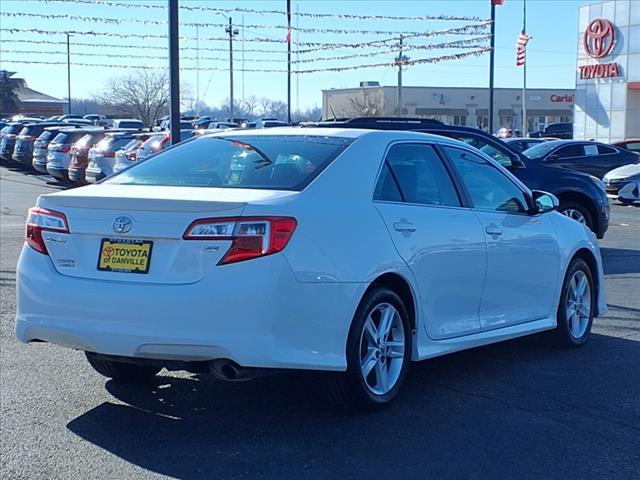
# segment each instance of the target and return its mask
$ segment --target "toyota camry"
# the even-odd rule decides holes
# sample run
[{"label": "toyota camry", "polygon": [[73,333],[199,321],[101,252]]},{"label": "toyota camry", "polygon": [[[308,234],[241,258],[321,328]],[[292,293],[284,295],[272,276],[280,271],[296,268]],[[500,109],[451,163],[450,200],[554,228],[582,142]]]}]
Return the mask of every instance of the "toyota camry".
[{"label": "toyota camry", "polygon": [[330,397],[351,409],[374,410],[389,404],[399,392],[411,362],[544,331],[553,342],[575,348],[588,341],[593,318],[606,310],[600,252],[594,234],[581,224],[555,211],[558,204],[553,194],[529,190],[498,163],[467,144],[444,137],[412,132],[289,127],[257,131],[233,131],[208,135],[176,145],[96,185],[41,196],[27,214],[26,241],[18,264],[17,338],[23,342],[44,341],[83,351],[95,370],[106,377],[129,382],[149,380],[163,368],[210,373],[225,380],[245,380],[264,373],[288,369],[325,371]]}]

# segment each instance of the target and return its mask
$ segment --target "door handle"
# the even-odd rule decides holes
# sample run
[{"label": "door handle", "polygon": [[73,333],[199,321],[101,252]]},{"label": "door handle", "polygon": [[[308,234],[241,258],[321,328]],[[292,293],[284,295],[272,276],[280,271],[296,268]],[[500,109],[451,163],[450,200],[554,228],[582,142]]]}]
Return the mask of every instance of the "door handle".
[{"label": "door handle", "polygon": [[413,224],[408,222],[400,221],[402,222],[395,222],[393,226],[396,231],[401,232],[415,232],[417,227]]},{"label": "door handle", "polygon": [[485,227],[485,232],[490,235],[494,236],[498,236],[502,235],[503,231],[502,229],[494,224],[492,224]]}]

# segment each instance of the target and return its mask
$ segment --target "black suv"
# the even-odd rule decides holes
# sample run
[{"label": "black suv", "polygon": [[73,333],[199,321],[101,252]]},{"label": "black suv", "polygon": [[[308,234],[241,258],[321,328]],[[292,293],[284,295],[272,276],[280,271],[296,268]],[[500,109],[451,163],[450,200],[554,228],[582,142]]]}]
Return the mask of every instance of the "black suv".
[{"label": "black suv", "polygon": [[325,127],[400,130],[408,130],[444,136],[462,141],[477,148],[503,165],[532,190],[541,190],[549,192],[557,196],[560,202],[559,211],[587,225],[599,238],[603,238],[609,224],[609,205],[603,183],[598,179],[586,174],[562,168],[549,166],[530,158],[512,148],[508,144],[493,136],[480,130],[468,127],[447,125],[435,120],[384,117],[382,118],[355,118],[347,120],[320,122],[305,124],[304,127]]},{"label": "black suv", "polygon": [[529,138],[539,138],[550,137],[560,139],[573,139],[573,124],[569,123],[555,123],[547,126],[544,130],[537,132],[533,132],[529,134]]}]

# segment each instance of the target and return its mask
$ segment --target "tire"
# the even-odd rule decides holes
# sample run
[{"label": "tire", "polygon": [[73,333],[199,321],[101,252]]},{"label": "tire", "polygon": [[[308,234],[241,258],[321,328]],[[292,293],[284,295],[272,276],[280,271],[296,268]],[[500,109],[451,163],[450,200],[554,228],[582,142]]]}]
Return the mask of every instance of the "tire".
[{"label": "tire", "polygon": [[[333,403],[340,408],[350,411],[368,412],[377,411],[389,405],[397,395],[407,374],[411,358],[412,334],[406,309],[400,297],[393,291],[385,287],[376,287],[366,294],[360,304],[353,319],[346,346],[347,372],[327,375],[327,391]],[[389,326],[385,335],[378,330],[384,319]],[[365,374],[364,367],[370,372]]]},{"label": "tire", "polygon": [[[586,262],[580,258],[573,258],[564,279],[557,314],[557,328],[552,332],[557,344],[571,348],[580,347],[588,341],[592,326],[597,298],[592,272]],[[579,285],[584,285],[585,290]]]},{"label": "tire", "polygon": [[593,231],[594,229],[593,217],[589,211],[585,206],[575,202],[570,201],[565,203],[561,203],[558,209],[558,211],[564,215],[569,217],[586,225],[589,229]]},{"label": "tire", "polygon": [[90,352],[85,352],[86,358],[95,371],[104,376],[112,379],[118,381],[130,383],[147,381],[154,377],[161,369],[161,367],[150,366],[146,365],[139,365],[131,363],[113,361],[98,357],[94,354]]}]

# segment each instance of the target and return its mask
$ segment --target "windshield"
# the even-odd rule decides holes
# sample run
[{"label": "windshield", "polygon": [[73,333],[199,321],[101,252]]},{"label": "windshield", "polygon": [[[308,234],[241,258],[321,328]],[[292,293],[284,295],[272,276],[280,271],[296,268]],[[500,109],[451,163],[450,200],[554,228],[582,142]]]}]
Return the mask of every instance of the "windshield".
[{"label": "windshield", "polygon": [[214,137],[202,137],[176,146],[160,153],[146,161],[109,179],[106,183],[149,185],[268,189],[293,190],[302,190],[351,143],[352,139],[335,137],[275,135],[271,136]]},{"label": "windshield", "polygon": [[523,153],[528,157],[534,159],[539,159],[544,157],[553,150],[559,146],[556,142],[543,142],[545,143],[540,143],[531,147],[532,148],[526,149]]}]

